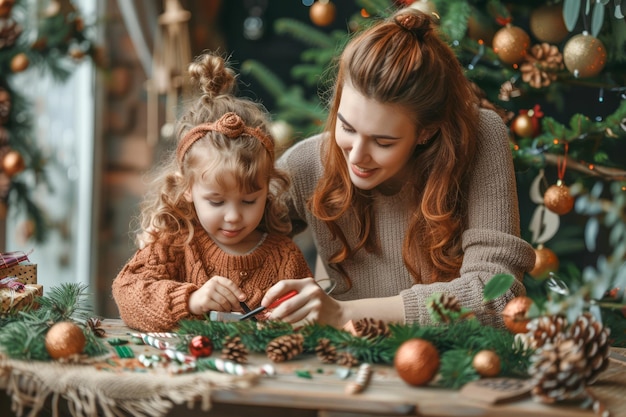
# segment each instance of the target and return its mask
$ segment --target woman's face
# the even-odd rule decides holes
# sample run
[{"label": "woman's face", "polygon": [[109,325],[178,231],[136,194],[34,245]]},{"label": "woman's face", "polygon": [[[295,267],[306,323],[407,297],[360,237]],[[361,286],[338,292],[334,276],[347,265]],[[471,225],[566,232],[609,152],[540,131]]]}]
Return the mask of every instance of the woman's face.
[{"label": "woman's face", "polygon": [[405,183],[404,169],[413,154],[416,145],[426,138],[417,138],[416,128],[411,118],[396,105],[378,102],[363,95],[352,87],[351,83],[346,83],[343,88],[338,111],[335,132],[335,138],[337,145],[341,148],[346,161],[348,170],[352,183],[359,189],[370,190],[383,185],[396,186]]}]

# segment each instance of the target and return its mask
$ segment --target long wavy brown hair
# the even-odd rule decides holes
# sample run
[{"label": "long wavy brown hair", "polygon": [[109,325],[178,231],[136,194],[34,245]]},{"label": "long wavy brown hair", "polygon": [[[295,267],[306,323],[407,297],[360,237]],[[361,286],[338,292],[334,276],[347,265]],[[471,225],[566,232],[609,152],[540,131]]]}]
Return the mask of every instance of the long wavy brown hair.
[{"label": "long wavy brown hair", "polygon": [[[402,107],[413,119],[417,136],[420,132],[435,132],[425,145],[418,145],[407,166],[413,210],[403,243],[403,257],[406,267],[417,283],[449,280],[458,275],[462,260],[461,235],[466,226],[467,174],[475,153],[479,116],[475,96],[461,66],[450,47],[442,40],[429,16],[412,9],[402,9],[389,18],[370,27],[359,33],[347,44],[339,58],[334,90],[329,102],[329,116],[325,129],[328,138],[324,145],[324,173],[309,203],[309,208],[314,215],[325,222],[333,236],[342,243],[342,248],[330,258],[330,265],[343,273],[341,262],[352,257],[360,249],[375,253],[379,248],[371,192],[356,190],[350,179],[346,162],[341,150],[336,144],[334,135],[343,86],[348,82],[363,95],[376,101]],[[346,214],[358,220],[358,243],[352,248],[337,221]],[[421,276],[420,261],[432,265],[433,276],[429,279]]]},{"label": "long wavy brown hair", "polygon": [[[269,190],[263,218],[258,228],[269,233],[288,234],[291,230],[287,207],[282,197],[289,186],[289,179],[286,173],[275,167],[273,153],[268,151],[260,140],[249,136],[232,139],[221,133],[210,130],[205,136],[193,143],[185,154],[180,164],[173,149],[168,155],[164,163],[153,171],[152,185],[142,204],[135,240],[140,248],[161,238],[169,238],[173,235],[187,234],[186,243],[193,238],[194,228],[198,222],[193,203],[186,201],[185,194],[197,180],[208,176],[219,185],[226,175],[233,175],[243,192],[253,192],[268,184]],[[187,110],[177,122],[176,135],[179,142],[189,130],[201,124],[214,122],[226,113],[234,112],[251,128],[258,128],[269,137],[269,114],[261,104],[245,98],[235,97],[236,74],[228,65],[225,59],[217,55],[209,53],[199,56],[188,68],[190,78],[200,88],[200,97],[191,102]]]}]

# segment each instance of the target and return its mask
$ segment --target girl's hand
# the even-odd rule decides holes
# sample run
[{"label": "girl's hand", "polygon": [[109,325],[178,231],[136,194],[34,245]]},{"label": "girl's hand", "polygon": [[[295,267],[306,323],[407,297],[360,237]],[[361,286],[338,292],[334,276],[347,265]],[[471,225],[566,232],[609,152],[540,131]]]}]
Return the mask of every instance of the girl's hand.
[{"label": "girl's hand", "polygon": [[201,315],[209,311],[220,311],[225,312],[240,311],[241,309],[239,302],[245,300],[246,296],[237,285],[233,283],[230,279],[220,276],[215,276],[210,279],[201,287],[190,295],[188,303],[189,311],[195,315]]},{"label": "girl's hand", "polygon": [[265,306],[269,306],[272,302],[281,296],[292,290],[296,290],[298,294],[284,302],[270,312],[266,317],[269,320],[279,320],[291,323],[301,322],[327,324],[336,327],[340,327],[344,325],[344,313],[342,304],[325,293],[323,289],[319,286],[313,278],[304,278],[306,279],[287,280],[283,280],[274,285],[267,291],[260,303]]}]

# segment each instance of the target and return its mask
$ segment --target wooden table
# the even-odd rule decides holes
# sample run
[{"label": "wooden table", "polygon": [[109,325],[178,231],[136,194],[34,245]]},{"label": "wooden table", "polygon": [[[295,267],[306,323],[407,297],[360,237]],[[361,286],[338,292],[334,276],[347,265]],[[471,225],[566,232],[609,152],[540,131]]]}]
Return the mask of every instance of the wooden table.
[{"label": "wooden table", "polygon": [[[519,400],[495,405],[462,395],[460,391],[426,387],[412,387],[402,381],[391,366],[373,365],[374,372],[371,382],[363,392],[351,395],[345,393],[345,386],[356,379],[354,373],[347,379],[339,378],[337,366],[323,364],[312,355],[303,355],[290,361],[274,364],[276,375],[260,377],[251,387],[244,389],[215,387],[211,392],[211,410],[203,413],[199,408],[189,409],[185,404],[173,406],[168,415],[193,416],[306,416],[333,417],[384,416],[412,415],[417,416],[496,416],[519,417],[535,416],[556,417],[593,417],[595,413],[576,404],[545,405],[534,401],[529,397]],[[626,416],[626,402],[623,398],[626,393],[626,364],[623,349],[615,350],[608,369],[590,389],[598,400],[607,407],[612,416]],[[104,320],[103,327],[108,338],[123,337],[128,338],[129,329],[119,320]],[[265,355],[253,354],[250,358],[250,365],[260,365],[269,362]],[[158,351],[150,346],[135,345],[131,348],[138,354]],[[310,379],[298,375],[295,371],[310,371]]]}]

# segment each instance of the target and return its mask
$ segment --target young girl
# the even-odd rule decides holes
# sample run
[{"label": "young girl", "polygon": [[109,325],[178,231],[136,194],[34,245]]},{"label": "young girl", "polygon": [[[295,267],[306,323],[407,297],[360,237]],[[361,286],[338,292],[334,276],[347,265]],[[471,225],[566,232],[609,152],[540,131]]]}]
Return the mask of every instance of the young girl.
[{"label": "young girl", "polygon": [[178,146],[154,181],[153,191],[144,202],[137,239],[140,248],[113,281],[112,292],[122,318],[128,326],[143,331],[170,331],[180,320],[201,317],[209,311],[242,311],[240,302],[244,301],[252,308],[258,306],[266,290],[279,280],[313,276],[301,251],[286,235],[291,229],[287,209],[279,197],[289,185],[288,177],[274,166],[274,143],[267,130],[266,112],[259,104],[233,95],[235,75],[222,58],[206,53],[189,66],[190,77],[200,85],[202,95],[177,123]]},{"label": "young girl", "polygon": [[[526,293],[521,278],[534,264],[535,255],[531,246],[521,238],[516,184],[506,127],[496,112],[478,109],[478,101],[454,53],[440,38],[430,17],[414,9],[406,9],[358,33],[345,48],[339,60],[337,76],[324,134],[299,142],[281,157],[278,165],[289,173],[293,184],[290,191],[292,221],[311,229],[319,255],[329,276],[338,282],[332,297],[322,292],[312,279],[281,281],[266,293],[263,306],[290,290],[297,290],[298,294],[275,308],[269,318],[295,322],[306,320],[342,326],[349,320],[367,317],[402,323],[429,323],[430,317],[426,304],[431,295],[441,293],[455,296],[462,306],[472,310],[483,323],[502,326],[501,311],[510,298]],[[510,290],[501,297],[488,303],[483,302],[483,286],[497,274],[511,274],[517,278]]]}]

